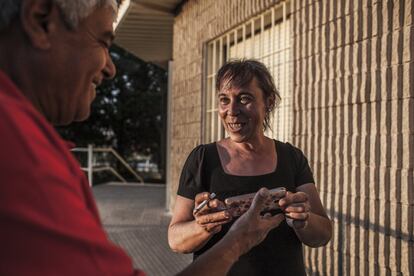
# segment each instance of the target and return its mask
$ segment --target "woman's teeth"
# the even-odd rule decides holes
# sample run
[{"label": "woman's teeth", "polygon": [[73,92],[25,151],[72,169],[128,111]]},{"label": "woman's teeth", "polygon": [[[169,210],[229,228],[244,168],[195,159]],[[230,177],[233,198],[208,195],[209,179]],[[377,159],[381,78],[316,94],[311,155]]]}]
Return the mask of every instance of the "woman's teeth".
[{"label": "woman's teeth", "polygon": [[245,123],[228,123],[228,125],[230,128],[230,129],[234,130],[238,130],[242,128],[244,124]]}]

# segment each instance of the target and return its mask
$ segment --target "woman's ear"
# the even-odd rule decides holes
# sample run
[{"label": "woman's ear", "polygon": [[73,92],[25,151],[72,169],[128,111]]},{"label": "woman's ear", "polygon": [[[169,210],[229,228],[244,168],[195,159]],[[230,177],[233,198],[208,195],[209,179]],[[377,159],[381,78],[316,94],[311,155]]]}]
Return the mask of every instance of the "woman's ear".
[{"label": "woman's ear", "polygon": [[268,97],[266,101],[266,112],[270,112],[274,109],[275,105],[275,97],[276,96],[272,95]]},{"label": "woman's ear", "polygon": [[26,0],[22,1],[22,5],[20,15],[20,19],[23,30],[32,46],[36,48],[45,50],[49,49],[51,45],[50,36],[55,27],[55,20],[59,20],[60,15],[59,11],[57,7],[52,0]]}]

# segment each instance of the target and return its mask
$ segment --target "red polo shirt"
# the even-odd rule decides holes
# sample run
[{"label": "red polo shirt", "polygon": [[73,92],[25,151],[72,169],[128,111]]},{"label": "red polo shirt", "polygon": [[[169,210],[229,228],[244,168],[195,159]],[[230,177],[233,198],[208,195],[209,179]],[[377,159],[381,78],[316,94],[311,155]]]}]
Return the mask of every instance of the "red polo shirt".
[{"label": "red polo shirt", "polygon": [[87,181],[77,162],[67,149],[65,144],[52,127],[24,96],[8,77],[0,71],[0,275],[145,275],[140,271],[133,270],[131,260],[122,250],[109,241],[102,227],[91,191]]}]

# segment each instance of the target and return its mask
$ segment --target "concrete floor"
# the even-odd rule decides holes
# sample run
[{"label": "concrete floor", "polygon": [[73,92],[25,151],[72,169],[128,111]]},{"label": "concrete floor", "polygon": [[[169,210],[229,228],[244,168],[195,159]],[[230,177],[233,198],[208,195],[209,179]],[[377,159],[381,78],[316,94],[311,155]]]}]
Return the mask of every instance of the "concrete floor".
[{"label": "concrete floor", "polygon": [[171,217],[165,213],[165,186],[146,184],[148,185],[113,183],[101,185],[93,187],[93,190],[104,226],[111,240],[126,250],[133,260],[134,266],[143,270],[150,276],[174,275],[192,261],[192,255],[177,254],[171,251],[168,245],[167,238],[167,228]]}]

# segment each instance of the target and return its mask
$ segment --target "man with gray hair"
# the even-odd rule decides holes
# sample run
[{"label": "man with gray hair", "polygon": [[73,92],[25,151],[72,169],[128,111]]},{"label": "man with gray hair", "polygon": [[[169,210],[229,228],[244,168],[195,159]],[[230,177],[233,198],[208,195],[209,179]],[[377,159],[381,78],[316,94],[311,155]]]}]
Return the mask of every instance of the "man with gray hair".
[{"label": "man with gray hair", "polygon": [[[115,68],[108,51],[114,37],[112,25],[117,13],[117,0],[0,0],[0,213],[0,275],[144,275],[140,270],[133,270],[131,260],[124,252],[109,241],[102,227],[91,191],[84,174],[64,143],[50,124],[64,125],[74,121],[81,121],[88,117],[97,86],[105,79],[111,79],[115,74]],[[268,231],[280,223],[284,216],[260,216],[260,211],[268,194],[267,189],[262,189],[256,196],[251,209],[235,223],[224,239],[183,271],[182,275],[224,275],[239,256],[264,239]]]}]

